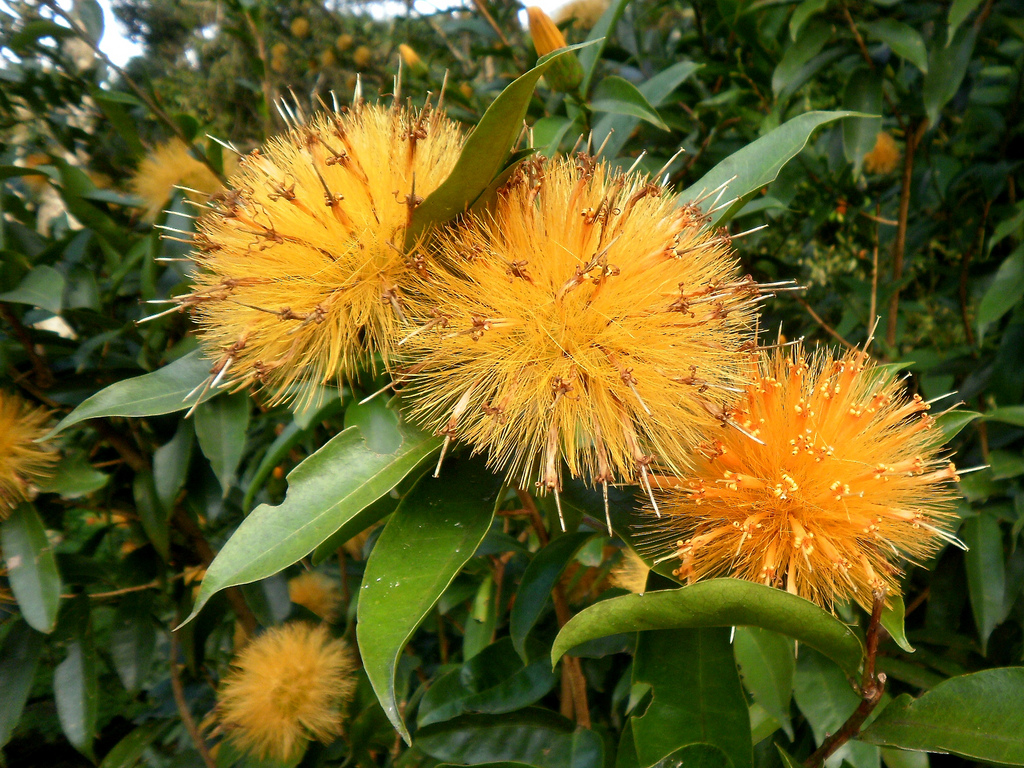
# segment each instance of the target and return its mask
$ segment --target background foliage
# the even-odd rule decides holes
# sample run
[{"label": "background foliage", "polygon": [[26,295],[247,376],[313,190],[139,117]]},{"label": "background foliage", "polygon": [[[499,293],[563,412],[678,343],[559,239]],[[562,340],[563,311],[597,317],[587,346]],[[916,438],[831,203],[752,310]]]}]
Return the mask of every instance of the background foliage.
[{"label": "background foliage", "polygon": [[[148,149],[176,135],[219,174],[229,154],[208,133],[248,150],[284,127],[273,101],[286,96],[309,113],[319,97],[350,101],[359,71],[365,96],[391,92],[402,42],[419,54],[405,62],[403,93],[418,101],[448,73],[449,114],[472,126],[503,88],[536,61],[516,3],[502,0],[443,10],[412,4],[398,14],[367,6],[302,1],[124,2],[117,10],[146,51],[120,71],[92,50],[103,34],[100,7],[87,0],[66,11],[44,3],[10,2],[0,10],[0,374],[4,386],[54,410],[62,462],[54,480],[2,525],[6,578],[0,579],[0,739],[8,765],[201,766],[216,683],[245,635],[309,612],[289,599],[287,579],[309,568],[331,576],[343,600],[332,631],[360,646],[364,667],[343,740],[309,749],[302,765],[522,764],[540,766],[691,764],[770,768],[803,759],[856,708],[859,698],[847,680],[861,661],[859,608],[800,618],[781,593],[739,595],[739,606],[764,602],[768,619],[736,614],[727,593],[709,593],[717,611],[680,623],[674,601],[648,632],[610,633],[635,626],[629,599],[579,613],[625,593],[608,580],[625,549],[602,532],[600,496],[579,485],[565,490],[569,533],[560,533],[551,502],[504,488],[474,458],[456,457],[442,485],[422,476],[438,441],[407,425],[380,399],[358,404],[383,383],[368,376],[326,396],[316,412],[263,407],[243,394],[208,398],[185,420],[182,399],[207,372],[180,313],[141,325],[148,302],[183,290],[188,247],[144,221],[128,180]],[[949,547],[905,579],[906,637],[892,616],[878,657],[892,700],[874,725],[832,759],[860,768],[910,768],[967,761],[1024,764],[1023,723],[995,714],[1024,695],[1024,491],[1024,202],[1020,202],[1024,16],[1012,0],[895,3],[833,0],[634,0],[596,8],[587,0],[565,30],[570,42],[605,39],[577,53],[587,75],[578,93],[555,93],[543,83],[524,104],[535,145],[550,154],[591,138],[615,162],[656,170],[667,162],[670,182],[696,196],[707,173],[742,174],[750,193],[717,215],[735,232],[770,224],[736,242],[744,268],[762,283],[792,278],[807,289],[768,302],[764,328],[846,347],[864,342],[878,316],[874,354],[908,372],[908,385],[930,400],[952,391],[980,416],[956,437],[957,465],[988,467],[963,478],[959,534],[970,550]],[[315,532],[287,547],[246,533],[266,518],[316,521]],[[634,496],[625,488],[612,496],[615,528],[627,540]],[[156,224],[186,229],[188,205],[176,192]],[[717,163],[769,133],[774,141],[723,169]],[[835,121],[805,116],[823,109],[878,115]],[[586,640],[551,671],[554,638],[574,615],[555,656]],[[255,762],[222,748],[211,759],[224,766]],[[878,148],[880,131],[894,138],[897,157]],[[207,606],[176,634],[197,599]],[[218,551],[222,554],[200,594],[198,584]],[[893,746],[956,753],[941,758]],[[647,588],[672,586],[654,573]]]}]

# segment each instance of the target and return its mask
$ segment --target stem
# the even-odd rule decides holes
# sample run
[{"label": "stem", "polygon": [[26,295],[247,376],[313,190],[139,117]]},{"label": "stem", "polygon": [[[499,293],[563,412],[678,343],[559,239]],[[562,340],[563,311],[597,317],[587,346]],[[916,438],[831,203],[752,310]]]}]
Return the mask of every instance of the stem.
[{"label": "stem", "polygon": [[47,390],[53,383],[53,377],[52,373],[42,357],[36,350],[28,331],[17,316],[6,303],[0,303],[0,316],[13,327],[14,332],[25,351],[32,365],[36,387]]},{"label": "stem", "polygon": [[872,275],[870,303],[868,321],[867,325],[870,329],[876,321],[877,315],[878,262],[879,250],[879,241],[880,203],[876,203],[876,212],[875,217],[876,223],[873,250]]},{"label": "stem", "polygon": [[264,139],[269,138],[273,130],[273,118],[272,105],[274,100],[272,85],[270,79],[270,65],[268,60],[265,40],[249,12],[243,12],[250,32],[256,44],[257,54],[263,69],[263,75],[261,84],[264,101]]},{"label": "stem", "polygon": [[811,306],[801,297],[795,296],[795,300],[799,303],[826,332],[845,346],[854,351],[858,348],[844,338],[821,318]]},{"label": "stem", "polygon": [[884,692],[886,677],[884,673],[876,673],[875,664],[881,627],[880,621],[885,602],[885,592],[880,590],[875,592],[871,616],[866,636],[866,654],[860,691],[861,701],[858,707],[837,732],[827,737],[820,747],[803,763],[806,768],[820,768],[826,759],[834,753],[844,744],[859,733],[860,729],[880,700]]},{"label": "stem", "polygon": [[179,646],[177,632],[171,630],[170,635],[170,682],[175,703],[184,726],[207,768],[216,768],[216,764],[188,706],[185,696],[177,658]]}]

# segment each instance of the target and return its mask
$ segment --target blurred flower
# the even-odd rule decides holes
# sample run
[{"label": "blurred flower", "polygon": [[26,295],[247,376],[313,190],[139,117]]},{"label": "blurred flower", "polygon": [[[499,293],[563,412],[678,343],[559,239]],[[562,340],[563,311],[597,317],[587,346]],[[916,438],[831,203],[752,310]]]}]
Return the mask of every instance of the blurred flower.
[{"label": "blurred flower", "polygon": [[[559,29],[541,8],[532,6],[527,8],[530,32],[536,52],[541,57],[567,46],[567,42]],[[547,83],[554,91],[565,92],[574,91],[581,84],[584,74],[582,67],[574,51],[564,55],[550,65],[544,76]]]},{"label": "blurred flower", "polygon": [[355,49],[353,56],[353,60],[356,66],[361,69],[366,67],[372,62],[372,50],[363,44]]},{"label": "blurred flower", "polygon": [[343,33],[336,38],[335,45],[339,51],[344,52],[348,50],[354,44],[354,39],[352,35],[347,33]]},{"label": "blurred flower", "polygon": [[729,413],[730,422],[741,428],[721,428],[719,437],[702,445],[696,467],[673,488],[658,493],[662,518],[651,521],[645,532],[650,553],[681,560],[675,575],[690,582],[713,576],[731,576],[781,587],[826,607],[849,598],[870,608],[875,590],[899,593],[897,557],[920,563],[947,542],[959,543],[948,531],[958,479],[954,466],[941,457],[941,437],[920,396],[908,396],[892,374],[874,366],[861,351],[838,358],[821,351],[808,360],[799,346],[792,351],[763,352],[745,396]]},{"label": "blurred flower", "polygon": [[320,55],[319,62],[322,67],[330,67],[336,63],[336,57],[334,51],[329,48],[325,48]]},{"label": "blurred flower", "polygon": [[35,442],[46,434],[49,412],[31,405],[16,395],[0,390],[0,435],[4,436],[0,444],[0,519],[6,519],[12,509],[32,495],[31,488],[35,482],[51,475],[53,466],[58,458],[57,454],[44,448]]},{"label": "blurred flower", "polygon": [[559,7],[552,12],[552,20],[559,25],[572,20],[573,26],[579,29],[591,29],[610,6],[609,0],[574,0]]},{"label": "blurred flower", "polygon": [[286,42],[279,42],[270,47],[271,55],[276,58],[284,58],[288,54],[289,48]]},{"label": "blurred flower", "polygon": [[144,217],[151,222],[157,217],[178,186],[187,187],[196,191],[185,193],[197,201],[224,189],[221,182],[209,168],[191,155],[186,144],[179,139],[175,138],[158,146],[141,161],[131,183],[132,191],[145,201]]},{"label": "blurred flower", "polygon": [[467,220],[438,239],[439,260],[459,277],[441,271],[420,276],[413,314],[425,324],[400,342],[408,366],[401,378],[412,416],[440,434],[470,443],[522,488],[534,480],[544,490],[560,490],[563,460],[572,476],[602,483],[645,481],[649,464],[657,458],[673,466],[686,464],[689,451],[739,390],[747,356],[739,350],[747,342],[760,292],[752,279],[738,277],[728,238],[707,228],[703,214],[692,205],[678,207],[675,197],[643,175],[618,173],[588,156],[525,164],[499,193],[493,211]]},{"label": "blurred flower", "polygon": [[288,584],[289,596],[292,603],[302,606],[326,621],[330,622],[336,620],[341,601],[341,597],[338,586],[334,580],[323,574],[316,572],[305,572],[289,580]]},{"label": "blurred flower", "polygon": [[[23,183],[30,189],[32,193],[37,195],[44,191],[48,186],[48,179],[47,175],[43,173],[31,174],[22,177]],[[32,169],[51,164],[52,161],[49,155],[42,153],[33,153],[26,156],[20,164],[23,167]]]},{"label": "blurred flower", "polygon": [[274,56],[271,61],[271,68],[274,72],[283,73],[287,70],[287,61],[281,57]]},{"label": "blurred flower", "polygon": [[352,654],[343,641],[331,638],[325,626],[313,627],[304,623],[292,623],[269,629],[246,645],[235,658],[219,689],[217,709],[220,721],[230,738],[241,748],[261,758],[287,762],[299,758],[311,739],[327,742],[342,732],[342,710],[354,692],[356,683],[353,674],[355,664]]},{"label": "blurred flower", "polygon": [[290,32],[293,37],[301,39],[307,37],[310,32],[310,22],[304,17],[298,17],[293,19],[290,25]]},{"label": "blurred flower", "polygon": [[459,85],[459,90],[464,98],[469,99],[473,97],[474,91],[473,87],[467,82],[464,82]]},{"label": "blurred flower", "polygon": [[191,292],[178,297],[179,306],[191,307],[206,354],[214,360],[212,376],[238,388],[261,385],[275,403],[315,392],[318,384],[334,382],[364,366],[379,367],[381,355],[385,364],[404,319],[404,288],[418,268],[405,250],[405,232],[416,205],[446,179],[460,154],[463,138],[456,124],[428,106],[420,111],[363,104],[343,113],[320,114],[247,156],[231,182],[231,191],[212,197],[195,239],[199,268]]},{"label": "blurred flower", "polygon": [[611,586],[625,589],[636,594],[641,594],[645,592],[648,575],[651,569],[633,550],[627,547],[624,551],[620,560],[612,570],[609,576],[609,582]]},{"label": "blurred flower", "polygon": [[427,67],[418,54],[412,47],[402,42],[398,47],[401,58],[403,63],[410,71],[423,74],[427,71]]},{"label": "blurred flower", "polygon": [[885,175],[894,171],[898,166],[901,155],[898,145],[890,133],[883,131],[878,133],[873,149],[864,156],[863,165],[865,171],[872,174]]}]

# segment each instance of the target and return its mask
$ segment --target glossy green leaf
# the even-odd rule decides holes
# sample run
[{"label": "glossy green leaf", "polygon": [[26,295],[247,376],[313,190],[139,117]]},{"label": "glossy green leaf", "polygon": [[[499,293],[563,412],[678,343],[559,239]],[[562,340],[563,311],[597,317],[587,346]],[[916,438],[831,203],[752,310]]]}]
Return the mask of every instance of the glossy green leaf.
[{"label": "glossy green leaf", "polygon": [[951,45],[958,30],[963,23],[973,11],[981,4],[982,0],[953,0],[950,6],[947,18],[947,46]]},{"label": "glossy green leaf", "polygon": [[[172,413],[188,409],[198,401],[203,402],[216,395],[218,391],[211,389],[201,390],[203,382],[210,376],[210,361],[202,357],[200,351],[195,351],[153,372],[114,383],[84,401],[59,423],[47,437],[51,437],[73,425],[89,419],[109,416],[140,417]],[[199,391],[186,400],[186,396],[198,387]]]},{"label": "glossy green leaf", "polygon": [[633,84],[619,76],[611,75],[606,77],[596,86],[592,95],[590,106],[593,111],[629,116],[644,120],[663,130],[670,130],[660,116],[641,91]]},{"label": "glossy green leaf", "polygon": [[253,582],[272,575],[310,553],[345,523],[394,487],[440,446],[440,440],[402,422],[398,428],[402,438],[399,447],[394,453],[379,454],[368,447],[358,427],[347,428],[293,469],[288,476],[289,487],[285,500],[278,506],[260,505],[242,523],[217,555],[207,572],[188,620],[193,619],[213,594],[227,587]]},{"label": "glossy green leaf", "polygon": [[153,476],[151,472],[140,472],[135,475],[132,487],[135,504],[143,529],[156,550],[165,561],[169,558],[170,538],[169,510],[161,503],[156,490]]},{"label": "glossy green leaf", "polygon": [[612,0],[598,21],[592,28],[587,38],[588,47],[582,49],[578,56],[584,71],[584,78],[580,87],[580,93],[587,94],[601,58],[609,37],[615,30],[629,0]]},{"label": "glossy green leaf", "polygon": [[498,762],[520,763],[537,768],[592,768],[603,765],[603,750],[600,736],[592,730],[575,729],[572,723],[549,710],[531,708],[507,715],[466,715],[447,722],[424,727],[417,732],[416,746],[435,759],[463,765],[477,765]]},{"label": "glossy green leaf", "polygon": [[[689,187],[680,195],[679,202],[686,203],[727,185],[723,199],[741,198],[773,181],[783,166],[803,149],[815,129],[830,122],[847,117],[863,115],[844,111],[821,112],[817,111],[800,115],[734,153],[717,165],[697,182]],[[711,216],[713,223],[726,213],[724,208]]]},{"label": "glossy green leaf", "polygon": [[898,595],[890,595],[888,598],[889,606],[883,609],[881,617],[881,624],[900,648],[909,653],[913,653],[915,650],[906,637],[904,625],[905,613],[905,605],[902,597]]},{"label": "glossy green leaf", "polygon": [[68,644],[66,658],[55,668],[53,685],[58,717],[66,738],[77,750],[88,757],[92,758],[92,746],[96,731],[98,712],[98,693],[95,651],[87,638],[79,638]]},{"label": "glossy green leaf", "polygon": [[66,499],[74,499],[86,496],[106,486],[110,479],[109,475],[94,468],[83,453],[73,452],[64,455],[55,469],[51,477],[41,479],[38,485],[40,491],[46,493],[55,493]]},{"label": "glossy green leaf", "polygon": [[830,0],[802,0],[794,10],[789,23],[790,38],[795,42],[804,26],[811,18],[825,9]]},{"label": "glossy green leaf", "polygon": [[151,598],[143,593],[135,593],[126,596],[117,608],[112,626],[108,648],[114,668],[124,688],[132,694],[140,689],[150,671],[153,662],[156,645],[156,630],[150,611],[152,604]]},{"label": "glossy green leaf", "polygon": [[162,721],[151,721],[134,729],[111,749],[100,764],[99,768],[133,768],[138,764],[147,748],[168,729],[169,723]]},{"label": "glossy green leaf", "polygon": [[891,18],[885,18],[861,24],[871,38],[876,39],[889,46],[897,55],[913,64],[923,73],[928,73],[928,54],[924,41],[919,32],[909,25]]},{"label": "glossy green leaf", "polygon": [[859,737],[862,741],[905,749],[950,753],[989,762],[1024,766],[1024,667],[1011,667],[985,670],[948,679],[917,699],[905,694],[895,699]]},{"label": "glossy green leaf", "polygon": [[990,325],[996,322],[1020,302],[1024,295],[1024,243],[1009,255],[1001,264],[985,293],[978,308],[977,321],[979,336],[981,339]]},{"label": "glossy green leaf", "polygon": [[976,412],[959,409],[937,416],[935,425],[937,429],[935,441],[943,444],[951,440],[963,430],[963,428],[982,415]]},{"label": "glossy green leaf", "polygon": [[23,618],[34,630],[49,634],[54,628],[60,603],[61,583],[52,546],[48,540],[43,523],[32,504],[24,503],[16,508],[0,526],[3,556],[7,571],[7,578]]},{"label": "glossy green leaf", "polygon": [[195,431],[200,448],[210,463],[211,468],[220,482],[225,498],[234,482],[237,469],[244,453],[252,403],[247,393],[237,393],[216,398],[199,406],[195,413]]},{"label": "glossy green leaf", "polygon": [[823,22],[815,21],[805,27],[794,43],[787,48],[782,59],[776,67],[772,76],[772,90],[779,97],[783,96],[794,81],[799,71],[813,58],[818,55],[833,36],[833,29],[831,25]]},{"label": "glossy green leaf", "polygon": [[987,644],[992,632],[1006,617],[1005,593],[1006,587],[1005,561],[1003,547],[1003,537],[998,520],[991,515],[981,514],[963,521],[960,535],[968,549],[964,556],[971,606],[983,654],[987,653]]},{"label": "glossy green leaf", "polygon": [[735,630],[734,647],[736,659],[744,685],[758,704],[782,726],[792,741],[793,735],[790,711],[795,665],[795,648],[792,640],[777,633],[754,627],[740,627]]},{"label": "glossy green leaf", "polygon": [[401,653],[418,626],[467,561],[471,558],[490,527],[500,483],[498,478],[477,463],[471,466],[452,462],[443,480],[428,478],[420,482],[395,511],[374,546],[366,566],[359,594],[357,636],[364,667],[380,702],[395,728],[411,743],[411,738],[401,716],[395,688],[395,673]]},{"label": "glossy green leaf", "polygon": [[565,568],[576,553],[595,533],[579,532],[561,535],[537,552],[523,574],[510,614],[510,634],[516,651],[522,659],[527,660],[526,639],[551,599],[551,592]]},{"label": "glossy green leaf", "polygon": [[659,629],[747,626],[761,627],[796,639],[803,645],[819,650],[851,675],[856,674],[861,662],[863,648],[859,639],[846,625],[811,602],[784,591],[737,579],[714,579],[678,589],[623,596],[602,601],[580,612],[564,626],[556,639],[552,651],[553,664],[572,647],[597,638],[625,632]]},{"label": "glossy green leaf", "polygon": [[888,768],[930,768],[929,753],[903,750],[900,749],[881,747],[880,752],[883,763]]},{"label": "glossy green leaf", "polygon": [[0,747],[4,746],[9,740],[20,719],[30,692],[41,652],[43,648],[42,637],[25,622],[15,619],[0,647]]},{"label": "glossy green leaf", "polygon": [[55,314],[59,314],[62,308],[65,288],[65,280],[64,275],[48,265],[38,265],[28,272],[19,284],[14,290],[0,294],[0,302],[25,304],[43,309]]},{"label": "glossy green leaf", "polygon": [[179,423],[174,436],[169,442],[156,449],[153,458],[153,472],[156,495],[164,509],[172,509],[177,496],[184,486],[186,481],[194,443],[193,421],[183,419]]},{"label": "glossy green leaf", "polygon": [[734,768],[749,768],[752,764],[750,723],[747,705],[742,691],[730,641],[730,628],[714,628],[649,631],[640,634],[634,659],[633,683],[650,685],[653,698],[642,716],[633,718],[632,730],[640,767],[651,766],[682,747],[700,743],[712,744],[727,754]]},{"label": "glossy green leaf", "polygon": [[993,421],[1024,427],[1024,405],[1016,405],[1012,406],[1004,406],[996,408],[982,414],[986,421]]},{"label": "glossy green leaf", "polygon": [[[876,72],[863,67],[852,72],[847,82],[843,99],[843,106],[850,110],[877,115],[881,113],[882,99],[882,77]],[[881,117],[851,118],[842,123],[844,152],[847,160],[859,171],[863,158],[874,147],[881,125]]]},{"label": "glossy green leaf", "polygon": [[966,74],[975,45],[977,33],[971,26],[959,30],[947,47],[935,42],[929,56],[928,70],[923,83],[923,100],[929,123],[933,126],[938,123],[941,110],[956,94],[960,87]]}]

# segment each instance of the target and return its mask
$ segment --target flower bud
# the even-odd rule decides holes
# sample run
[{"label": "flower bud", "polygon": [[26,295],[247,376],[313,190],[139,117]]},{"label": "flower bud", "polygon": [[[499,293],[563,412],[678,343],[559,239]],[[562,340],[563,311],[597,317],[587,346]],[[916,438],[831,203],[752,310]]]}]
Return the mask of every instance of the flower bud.
[{"label": "flower bud", "polygon": [[426,73],[427,67],[414,49],[407,44],[403,43],[398,46],[399,52],[404,65],[413,72],[420,73]]},{"label": "flower bud", "polygon": [[[541,57],[554,51],[567,47],[567,42],[559,29],[547,14],[540,7],[532,6],[527,9],[530,31],[537,54]],[[545,79],[553,91],[568,92],[576,90],[582,82],[584,74],[582,66],[574,53],[567,53],[551,64],[545,74]]]}]

